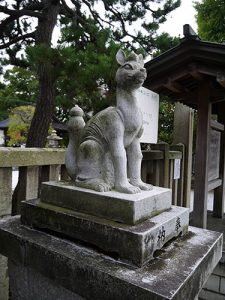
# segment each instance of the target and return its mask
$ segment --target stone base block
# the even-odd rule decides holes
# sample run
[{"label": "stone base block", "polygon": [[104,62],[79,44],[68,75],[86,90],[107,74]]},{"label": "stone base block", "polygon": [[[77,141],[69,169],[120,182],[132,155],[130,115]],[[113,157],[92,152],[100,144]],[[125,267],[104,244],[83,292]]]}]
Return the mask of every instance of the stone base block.
[{"label": "stone base block", "polygon": [[[45,293],[57,286],[60,291],[60,299],[64,299],[62,293],[66,289],[65,298],[76,299],[77,295],[85,299],[98,300],[128,300],[132,299],[159,300],[178,300],[182,299],[189,300],[195,299],[203,285],[222,256],[222,234],[216,232],[190,227],[186,235],[167,245],[159,255],[142,268],[137,268],[127,265],[108,257],[89,247],[85,247],[76,243],[53,236],[21,225],[18,217],[13,217],[6,222],[0,222],[0,253],[8,257],[17,267],[17,273],[21,266],[21,272],[29,283],[28,287],[30,291],[29,296],[22,288],[16,289],[15,285],[19,286],[20,276],[14,276],[10,282],[10,286],[14,293],[12,300],[28,300],[32,299],[55,300],[56,293]],[[43,291],[40,284],[46,277],[48,279]],[[34,297],[39,294],[39,298]]]},{"label": "stone base block", "polygon": [[21,219],[22,223],[39,229],[47,229],[61,234],[66,237],[78,239],[94,245],[107,252],[117,256],[122,260],[135,265],[141,266],[151,259],[155,251],[162,248],[165,243],[182,233],[187,233],[189,221],[189,209],[181,207],[172,206],[170,210],[164,212],[143,222],[133,226],[119,223],[88,215],[40,202],[38,199],[23,202],[22,207],[22,214]]},{"label": "stone base block", "polygon": [[71,183],[60,181],[62,182],[47,182],[42,184],[41,197],[42,202],[47,203],[92,215],[127,224],[135,224],[147,219],[164,211],[169,209],[171,206],[171,190],[159,187],[155,187],[150,191],[146,191],[136,194],[126,194],[113,191],[101,193],[86,189],[77,187]]},{"label": "stone base block", "polygon": [[9,286],[8,269],[8,261],[6,257],[0,255],[0,299],[3,300],[8,300],[9,298],[8,291],[9,293]]}]

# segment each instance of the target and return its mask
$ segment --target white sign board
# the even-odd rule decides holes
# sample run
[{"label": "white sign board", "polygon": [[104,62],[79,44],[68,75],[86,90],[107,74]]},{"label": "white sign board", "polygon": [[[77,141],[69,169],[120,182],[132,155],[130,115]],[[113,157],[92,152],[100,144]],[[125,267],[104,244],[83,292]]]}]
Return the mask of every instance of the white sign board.
[{"label": "white sign board", "polygon": [[158,126],[159,104],[159,95],[143,87],[141,87],[137,92],[138,103],[143,115],[143,122],[144,130],[143,134],[141,138],[141,143],[157,143],[158,137]]},{"label": "white sign board", "polygon": [[179,179],[180,177],[181,160],[179,159],[175,159],[174,162],[174,179]]},{"label": "white sign board", "polygon": [[5,142],[5,140],[4,131],[2,130],[0,130],[0,146],[4,146]]}]

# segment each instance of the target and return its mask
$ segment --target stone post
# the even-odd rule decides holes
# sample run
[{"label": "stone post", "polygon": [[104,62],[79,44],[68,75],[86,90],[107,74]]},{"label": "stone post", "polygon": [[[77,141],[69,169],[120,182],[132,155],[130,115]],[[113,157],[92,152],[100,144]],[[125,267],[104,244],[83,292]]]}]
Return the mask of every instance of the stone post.
[{"label": "stone post", "polygon": [[[12,187],[12,168],[8,167],[9,168],[0,168],[0,219],[3,217],[11,214],[11,209]],[[3,300],[8,300],[9,295],[8,294],[9,285],[8,272],[8,267],[7,263],[8,261],[6,257],[0,255],[0,299]]]},{"label": "stone post", "polygon": [[184,174],[183,200],[183,205],[190,208],[190,196],[191,186],[192,164],[192,157],[193,135],[193,114],[194,116],[193,110],[186,106],[181,103],[175,103],[174,120],[174,133],[173,144],[177,144],[181,143],[185,145]]}]

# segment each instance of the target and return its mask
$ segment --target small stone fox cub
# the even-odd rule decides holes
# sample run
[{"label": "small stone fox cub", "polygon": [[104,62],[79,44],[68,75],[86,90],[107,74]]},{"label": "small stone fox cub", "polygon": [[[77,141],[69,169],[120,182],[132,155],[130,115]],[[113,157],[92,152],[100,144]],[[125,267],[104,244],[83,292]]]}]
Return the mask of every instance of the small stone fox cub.
[{"label": "small stone fox cub", "polygon": [[106,192],[113,189],[119,192],[132,194],[141,192],[141,190],[151,190],[152,186],[141,181],[141,167],[142,155],[140,145],[140,138],[143,132],[143,121],[142,114],[138,106],[138,101],[136,97],[136,90],[141,87],[146,78],[146,69],[145,69],[142,55],[138,55],[131,53],[127,58],[123,50],[117,52],[116,59],[120,66],[117,71],[116,76],[117,86],[116,97],[117,103],[116,107],[110,107],[98,113],[89,120],[86,125],[83,119],[83,110],[76,105],[70,112],[70,119],[68,123],[69,137],[69,143],[65,159],[67,171],[77,186],[90,189],[101,192]]}]

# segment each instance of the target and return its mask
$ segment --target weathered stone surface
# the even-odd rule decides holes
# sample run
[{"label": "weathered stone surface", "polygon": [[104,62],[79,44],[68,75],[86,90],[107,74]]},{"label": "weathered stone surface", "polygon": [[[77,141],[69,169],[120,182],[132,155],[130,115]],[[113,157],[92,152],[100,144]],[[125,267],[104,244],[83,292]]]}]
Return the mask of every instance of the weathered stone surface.
[{"label": "weathered stone surface", "polygon": [[35,166],[59,164],[64,164],[65,158],[65,151],[64,149],[42,148],[19,148],[5,147],[1,147],[0,150],[0,167],[4,167],[27,166]]},{"label": "weathered stone surface", "polygon": [[[21,265],[12,261],[9,261],[10,290],[10,299],[13,300],[86,300],[82,297],[61,286],[56,284],[55,281],[48,278],[44,276],[32,269],[28,267],[28,268]],[[2,300],[8,300],[8,296],[7,298],[0,298]]]},{"label": "weathered stone surface", "polygon": [[31,167],[27,167],[26,170],[26,185],[25,190],[26,188],[25,195],[25,199],[32,199],[37,197],[38,195],[38,186],[39,182],[38,178],[39,174],[39,167],[35,166]]},{"label": "weathered stone surface", "polygon": [[143,191],[142,193],[134,194],[126,194],[112,191],[101,193],[82,188],[76,187],[70,183],[61,181],[63,182],[47,182],[42,184],[41,197],[41,201],[47,203],[82,212],[112,220],[128,224],[135,224],[148,218],[158,214],[170,208],[171,206],[171,190],[163,188],[157,187],[150,191]]},{"label": "weathered stone surface", "polygon": [[11,208],[12,202],[12,168],[0,168],[0,218],[7,215],[11,214],[11,212],[12,206]]},{"label": "weathered stone surface", "polygon": [[133,52],[126,56],[123,50],[119,49],[116,55],[116,59],[119,65],[120,65],[116,73],[116,107],[109,107],[99,112],[95,115],[85,124],[82,109],[76,106],[70,110],[70,119],[68,123],[69,143],[65,156],[65,162],[68,173],[77,186],[101,192],[107,192],[113,188],[117,191],[127,194],[133,194],[153,189],[151,185],[144,183],[141,179],[141,167],[142,155],[140,143],[140,139],[144,131],[143,124],[143,118],[138,99],[138,90],[144,82],[147,75],[142,54],[137,55]]},{"label": "weathered stone surface", "polygon": [[0,255],[0,299],[3,300],[8,300],[9,298],[9,286],[8,269],[8,259],[5,257]]},{"label": "weathered stone surface", "polygon": [[[18,217],[14,217],[6,222],[0,222],[0,253],[7,256],[18,265],[20,264],[25,268],[29,268],[54,281],[55,285],[60,286],[87,299],[128,300],[132,299],[157,300],[168,299],[179,300],[183,299],[188,300],[193,300],[219,260],[222,253],[222,234],[206,230],[191,227],[188,234],[171,243],[160,253],[158,257],[151,261],[145,266],[141,268],[134,268],[106,256],[91,249],[70,241],[64,240],[20,225]],[[48,298],[42,297],[41,300],[55,300],[55,298]]]},{"label": "weathered stone surface", "polygon": [[162,248],[164,244],[172,238],[177,236],[181,233],[186,233],[188,229],[189,219],[189,209],[180,207],[173,207],[168,211],[164,212],[159,215],[145,221],[134,226],[118,223],[80,213],[77,213],[67,209],[63,209],[56,206],[43,203],[38,200],[30,200],[22,203],[22,223],[40,229],[42,228],[63,234],[65,236],[87,242],[109,253],[117,254],[120,259],[134,265],[141,266],[153,258],[154,251]]}]

